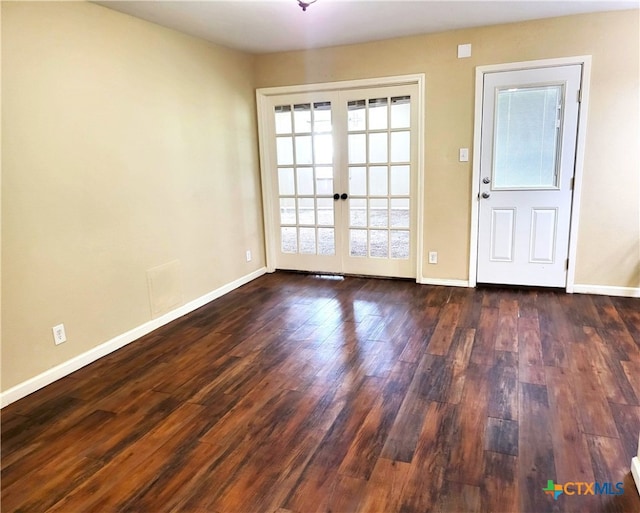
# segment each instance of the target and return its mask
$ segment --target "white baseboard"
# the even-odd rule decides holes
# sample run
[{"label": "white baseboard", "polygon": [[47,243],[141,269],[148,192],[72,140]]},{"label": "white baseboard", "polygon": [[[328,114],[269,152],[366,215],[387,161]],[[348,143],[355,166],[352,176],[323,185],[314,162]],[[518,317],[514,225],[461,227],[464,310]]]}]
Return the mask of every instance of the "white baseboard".
[{"label": "white baseboard", "polygon": [[266,268],[263,267],[230,283],[216,289],[176,309],[124,333],[48,370],[5,391],[0,394],[0,409],[42,388],[111,353],[153,331],[193,311],[266,273]]},{"label": "white baseboard", "polygon": [[[567,288],[567,292],[572,293],[603,295],[625,297],[640,298],[640,288],[632,287],[605,286],[597,285],[575,284],[571,287]],[[416,283],[422,284],[443,286],[464,287],[475,287],[467,280],[448,279],[428,278],[419,278]]]},{"label": "white baseboard", "polygon": [[571,291],[575,293],[590,294],[627,297],[640,298],[640,288],[636,287],[628,287],[606,286],[596,285],[574,284]]},{"label": "white baseboard", "polygon": [[631,468],[632,476],[633,476],[639,495],[640,493],[640,457],[635,457],[632,459]]},{"label": "white baseboard", "polygon": [[424,277],[417,280],[418,284],[432,285],[443,286],[464,287],[468,288],[470,285],[468,280],[447,279],[429,278],[424,278]]}]

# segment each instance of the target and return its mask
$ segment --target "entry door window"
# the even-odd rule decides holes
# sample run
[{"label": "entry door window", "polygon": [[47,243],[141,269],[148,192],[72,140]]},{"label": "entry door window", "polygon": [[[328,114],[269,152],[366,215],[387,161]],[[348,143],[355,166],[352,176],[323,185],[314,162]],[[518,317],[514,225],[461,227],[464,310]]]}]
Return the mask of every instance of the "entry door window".
[{"label": "entry door window", "polygon": [[564,85],[554,85],[536,86],[513,88],[500,88],[496,90],[493,180],[494,189],[539,188],[557,188],[560,147]]}]

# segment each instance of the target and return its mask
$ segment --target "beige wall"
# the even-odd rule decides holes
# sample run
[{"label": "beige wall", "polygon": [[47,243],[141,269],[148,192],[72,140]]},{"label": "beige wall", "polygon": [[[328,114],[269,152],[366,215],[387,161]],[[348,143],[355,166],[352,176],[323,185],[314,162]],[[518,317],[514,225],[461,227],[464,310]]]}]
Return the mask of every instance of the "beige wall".
[{"label": "beige wall", "polygon": [[[624,287],[640,287],[640,206],[639,39],[638,10],[598,14],[575,16],[457,31],[304,52],[293,52],[258,56],[256,66],[257,87],[263,87],[355,79],[415,73],[426,73],[426,95],[424,276],[430,278],[468,280],[472,164],[457,162],[458,147],[473,147],[475,66],[580,55],[593,55],[593,61],[577,260],[576,283]],[[473,57],[457,60],[457,44],[473,44]],[[430,249],[439,251],[439,264],[428,266],[425,255]]]},{"label": "beige wall", "polygon": [[[146,270],[178,260],[182,272],[167,278],[168,293],[186,303],[264,266],[252,58],[89,3],[2,3],[2,161],[3,167],[2,202],[2,391],[152,319]],[[51,327],[64,322],[69,342],[54,346]],[[253,262],[245,262],[245,249],[253,250]]]}]

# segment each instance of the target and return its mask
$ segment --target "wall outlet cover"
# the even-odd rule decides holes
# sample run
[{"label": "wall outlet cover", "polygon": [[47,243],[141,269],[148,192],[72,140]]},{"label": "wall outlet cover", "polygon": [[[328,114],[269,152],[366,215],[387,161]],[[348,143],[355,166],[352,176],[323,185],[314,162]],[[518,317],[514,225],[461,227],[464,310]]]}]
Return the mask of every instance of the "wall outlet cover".
[{"label": "wall outlet cover", "polygon": [[64,324],[60,324],[53,327],[52,330],[55,344],[58,345],[63,343],[67,340],[65,331]]}]

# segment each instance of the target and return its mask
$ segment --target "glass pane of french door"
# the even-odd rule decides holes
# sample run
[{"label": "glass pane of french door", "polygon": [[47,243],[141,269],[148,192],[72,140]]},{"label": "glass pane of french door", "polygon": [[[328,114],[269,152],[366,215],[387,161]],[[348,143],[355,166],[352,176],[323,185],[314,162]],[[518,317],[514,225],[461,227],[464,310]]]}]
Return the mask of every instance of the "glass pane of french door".
[{"label": "glass pane of french door", "polygon": [[411,95],[383,88],[375,93],[347,101],[347,159],[349,200],[348,205],[348,255],[351,268],[362,267],[375,274],[389,275],[384,271],[385,267],[398,276],[413,272],[412,253],[412,220],[413,187],[415,142],[412,138],[412,107]]},{"label": "glass pane of french door", "polygon": [[337,256],[336,239],[336,219],[334,195],[334,173],[333,122],[332,105],[330,101],[309,101],[292,98],[291,101],[279,103],[274,107],[274,123],[276,144],[277,194],[279,214],[277,222],[279,227],[280,242],[279,249],[285,260],[292,261],[294,266],[304,268],[318,264],[300,265],[300,258],[296,264],[295,256],[305,256],[313,261],[314,256]]}]

